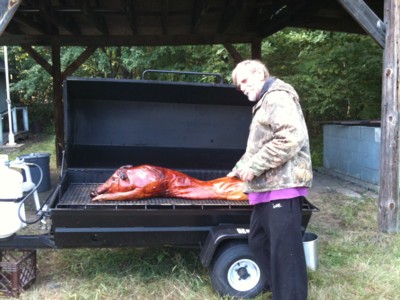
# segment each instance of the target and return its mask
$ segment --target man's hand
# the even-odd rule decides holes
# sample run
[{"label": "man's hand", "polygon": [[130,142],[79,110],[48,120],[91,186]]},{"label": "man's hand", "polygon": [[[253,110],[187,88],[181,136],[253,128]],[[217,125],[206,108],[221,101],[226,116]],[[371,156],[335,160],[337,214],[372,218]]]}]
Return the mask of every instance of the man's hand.
[{"label": "man's hand", "polygon": [[252,170],[246,169],[239,169],[238,172],[238,174],[241,180],[246,181],[250,181],[254,178],[254,174],[250,171]]},{"label": "man's hand", "polygon": [[230,177],[238,177],[238,175],[236,171],[232,171],[230,172],[225,176]]}]

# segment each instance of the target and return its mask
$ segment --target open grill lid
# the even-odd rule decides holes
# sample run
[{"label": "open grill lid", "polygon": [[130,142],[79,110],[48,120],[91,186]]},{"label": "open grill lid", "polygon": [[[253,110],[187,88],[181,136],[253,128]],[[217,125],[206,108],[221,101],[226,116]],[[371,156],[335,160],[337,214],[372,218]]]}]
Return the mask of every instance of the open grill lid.
[{"label": "open grill lid", "polygon": [[231,169],[244,152],[251,116],[251,103],[231,85],[141,80],[92,79],[84,78],[69,78],[64,82],[66,156],[65,161],[68,168],[106,168],[115,169],[123,165],[151,164],[176,169]]}]

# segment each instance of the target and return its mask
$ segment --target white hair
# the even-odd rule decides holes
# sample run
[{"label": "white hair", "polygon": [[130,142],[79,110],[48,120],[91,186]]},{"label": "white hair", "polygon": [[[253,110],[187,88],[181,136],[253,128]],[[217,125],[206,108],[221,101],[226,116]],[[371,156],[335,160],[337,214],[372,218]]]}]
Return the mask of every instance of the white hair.
[{"label": "white hair", "polygon": [[233,83],[237,86],[238,85],[237,80],[237,74],[240,72],[244,71],[248,71],[253,73],[257,71],[257,70],[261,70],[262,71],[264,75],[264,79],[266,79],[270,76],[269,72],[267,68],[261,61],[257,60],[245,60],[239,63],[238,63],[234,70],[232,72],[232,79]]}]

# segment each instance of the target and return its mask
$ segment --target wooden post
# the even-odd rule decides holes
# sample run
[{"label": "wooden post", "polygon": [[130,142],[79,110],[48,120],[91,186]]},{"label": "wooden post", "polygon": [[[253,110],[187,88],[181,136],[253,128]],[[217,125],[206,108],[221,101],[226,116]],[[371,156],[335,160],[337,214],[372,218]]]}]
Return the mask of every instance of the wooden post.
[{"label": "wooden post", "polygon": [[96,49],[96,47],[87,47],[74,62],[73,62],[61,73],[60,49],[60,45],[53,44],[52,47],[52,66],[38,53],[30,46],[22,46],[23,49],[40,65],[52,76],[53,81],[54,113],[54,117],[56,140],[55,142],[56,146],[55,150],[57,166],[61,166],[62,155],[62,151],[64,148],[64,115],[62,93],[62,84],[66,77],[70,75],[88,58],[89,58]]},{"label": "wooden post", "polygon": [[384,19],[387,26],[383,63],[382,95],[381,138],[380,171],[380,188],[378,204],[378,222],[380,231],[390,233],[394,233],[398,231],[399,184],[399,104],[400,100],[399,93],[399,61],[400,57],[399,53],[400,25],[399,21],[400,11],[400,0],[385,0],[384,7]]},{"label": "wooden post", "polygon": [[243,58],[239,52],[237,50],[232,44],[223,44],[223,45],[228,52],[231,56],[233,58],[234,62],[235,65],[242,61],[243,59]]},{"label": "wooden post", "polygon": [[258,40],[254,40],[251,45],[251,51],[252,59],[262,60],[261,48],[262,46],[261,41],[263,40],[259,39],[256,39]]},{"label": "wooden post", "polygon": [[56,162],[57,166],[61,166],[62,157],[62,153],[64,146],[64,117],[63,113],[62,92],[62,76],[61,71],[60,50],[60,46],[53,44],[52,47],[52,69],[54,105],[55,144]]}]

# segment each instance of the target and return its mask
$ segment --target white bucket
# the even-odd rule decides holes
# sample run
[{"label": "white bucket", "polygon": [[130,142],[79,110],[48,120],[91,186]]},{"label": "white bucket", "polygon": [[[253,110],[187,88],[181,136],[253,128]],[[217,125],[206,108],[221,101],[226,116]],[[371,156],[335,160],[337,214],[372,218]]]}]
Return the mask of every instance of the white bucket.
[{"label": "white bucket", "polygon": [[303,246],[305,254],[306,264],[308,268],[314,271],[317,269],[318,263],[318,235],[314,233],[309,232],[305,232],[303,238]]}]

